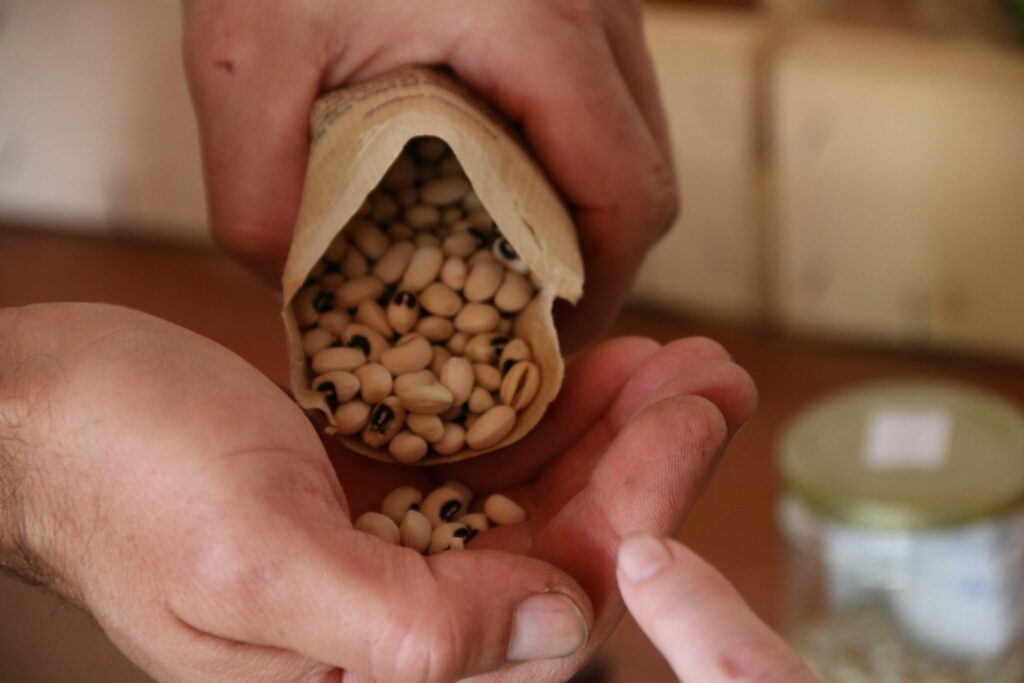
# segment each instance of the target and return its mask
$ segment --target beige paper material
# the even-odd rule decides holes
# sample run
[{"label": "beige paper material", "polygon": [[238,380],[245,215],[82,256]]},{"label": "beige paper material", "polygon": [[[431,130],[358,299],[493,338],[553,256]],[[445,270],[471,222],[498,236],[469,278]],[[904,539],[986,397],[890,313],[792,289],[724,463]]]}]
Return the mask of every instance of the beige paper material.
[{"label": "beige paper material", "polygon": [[[502,442],[491,449],[430,457],[420,464],[437,464],[465,459],[515,442],[535,426],[559,390],[565,370],[550,309],[556,296],[575,303],[582,294],[583,264],[572,219],[545,175],[495,112],[454,78],[427,67],[403,69],[380,79],[329,93],[318,100],[312,114],[312,143],[299,217],[283,276],[284,316],[289,346],[291,389],[302,408],[321,412],[332,425],[334,420],[323,396],[310,388],[311,380],[291,302],[326,249],[376,186],[411,138],[430,135],[444,140],[452,149],[486,210],[541,284],[537,297],[518,317],[514,333],[528,342],[543,378],[535,401],[520,414],[514,431]],[[371,448],[356,437],[340,437],[349,448],[382,461],[394,462],[387,452]]]}]

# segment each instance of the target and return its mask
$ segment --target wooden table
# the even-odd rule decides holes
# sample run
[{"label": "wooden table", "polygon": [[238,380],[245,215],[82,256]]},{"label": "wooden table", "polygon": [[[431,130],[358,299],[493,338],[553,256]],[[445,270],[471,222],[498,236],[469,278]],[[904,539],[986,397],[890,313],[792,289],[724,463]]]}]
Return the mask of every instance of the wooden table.
[{"label": "wooden table", "polygon": [[[774,506],[780,488],[773,462],[774,444],[782,428],[802,407],[829,392],[867,379],[906,376],[924,376],[968,381],[999,392],[1024,405],[1024,378],[1019,367],[976,359],[937,356],[791,338],[762,329],[629,310],[618,319],[612,334],[641,334],[663,341],[695,334],[711,336],[724,343],[757,380],[761,394],[761,409],[734,441],[711,486],[687,522],[679,537],[718,567],[737,587],[757,612],[777,626],[782,618],[783,545],[775,529]],[[106,301],[143,310],[195,330],[229,347],[279,382],[285,379],[285,355],[276,299],[241,268],[207,250],[0,228],[0,307],[59,300]],[[122,657],[88,619],[59,605],[54,598],[0,576],[0,681],[61,683],[89,681],[121,682],[149,680]],[[605,647],[587,680],[655,683],[674,681],[667,666],[628,617]]]}]

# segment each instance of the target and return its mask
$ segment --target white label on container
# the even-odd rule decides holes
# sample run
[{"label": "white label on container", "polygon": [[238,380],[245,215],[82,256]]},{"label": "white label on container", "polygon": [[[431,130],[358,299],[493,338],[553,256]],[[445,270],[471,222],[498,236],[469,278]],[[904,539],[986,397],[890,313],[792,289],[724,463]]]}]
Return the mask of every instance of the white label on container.
[{"label": "white label on container", "polygon": [[945,410],[931,408],[894,408],[877,410],[868,419],[864,453],[868,466],[877,469],[938,469],[944,465],[948,456],[950,438],[952,430],[952,418]]}]

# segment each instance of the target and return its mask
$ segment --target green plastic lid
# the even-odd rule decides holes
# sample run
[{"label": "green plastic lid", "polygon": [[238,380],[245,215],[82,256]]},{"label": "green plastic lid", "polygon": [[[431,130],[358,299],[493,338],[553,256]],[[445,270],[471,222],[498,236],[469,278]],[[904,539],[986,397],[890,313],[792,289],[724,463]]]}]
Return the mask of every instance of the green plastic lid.
[{"label": "green plastic lid", "polygon": [[909,381],[866,384],[828,397],[801,413],[781,437],[780,466],[786,488],[822,515],[858,526],[894,529],[914,529],[947,527],[1001,515],[1024,503],[1024,414],[1012,404],[994,395],[962,385],[944,382]]}]

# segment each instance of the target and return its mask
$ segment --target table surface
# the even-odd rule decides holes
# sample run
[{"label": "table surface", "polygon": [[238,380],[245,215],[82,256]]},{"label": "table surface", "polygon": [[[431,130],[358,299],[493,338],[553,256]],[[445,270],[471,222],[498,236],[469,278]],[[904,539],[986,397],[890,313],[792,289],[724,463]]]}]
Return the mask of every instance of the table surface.
[{"label": "table surface", "polygon": [[[611,335],[640,334],[662,342],[683,336],[706,335],[723,342],[758,383],[761,399],[759,412],[735,438],[710,487],[692,513],[678,536],[722,571],[758,613],[774,626],[781,624],[784,548],[774,524],[774,505],[781,487],[774,466],[774,445],[781,430],[799,410],[824,394],[865,380],[917,376],[967,381],[1001,393],[1024,406],[1024,378],[1018,366],[981,359],[939,355],[790,337],[762,327],[628,311],[615,323]],[[0,308],[49,301],[105,301],[143,310],[197,331],[230,348],[276,380],[285,380],[285,353],[277,301],[249,274],[222,256],[206,250],[0,227]],[[76,681],[136,682],[149,680],[122,657],[87,618],[43,593],[0,575],[0,680],[57,683]],[[587,680],[660,683],[674,680],[666,664],[628,616],[600,654]]]}]

